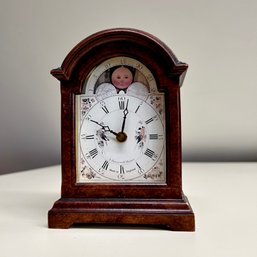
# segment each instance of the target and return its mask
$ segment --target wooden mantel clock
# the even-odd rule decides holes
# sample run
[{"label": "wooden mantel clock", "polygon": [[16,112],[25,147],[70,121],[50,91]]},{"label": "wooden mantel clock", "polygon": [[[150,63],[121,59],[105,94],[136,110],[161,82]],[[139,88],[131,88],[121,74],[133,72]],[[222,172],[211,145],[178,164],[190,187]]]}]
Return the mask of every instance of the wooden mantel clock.
[{"label": "wooden mantel clock", "polygon": [[55,202],[48,214],[48,220],[49,228],[68,228],[74,224],[80,223],[93,224],[120,224],[162,226],[174,231],[194,231],[194,215],[189,203],[182,190],[181,167],[181,132],[180,109],[180,89],[188,66],[184,63],[179,62],[171,50],[157,38],[147,33],[133,29],[111,29],[96,33],[82,41],[72,49],[63,62],[61,68],[52,70],[51,74],[61,82],[61,109],[62,177],[61,198]]}]

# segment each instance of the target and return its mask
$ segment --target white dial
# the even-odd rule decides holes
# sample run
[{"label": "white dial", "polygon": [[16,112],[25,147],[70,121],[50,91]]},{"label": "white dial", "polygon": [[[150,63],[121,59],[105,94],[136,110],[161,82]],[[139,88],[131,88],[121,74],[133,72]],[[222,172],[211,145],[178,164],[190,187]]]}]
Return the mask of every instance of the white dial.
[{"label": "white dial", "polygon": [[80,173],[78,182],[88,181],[95,182],[118,182],[122,181],[131,182],[164,182],[165,156],[164,138],[165,130],[163,117],[155,108],[153,99],[163,97],[160,95],[151,96],[145,101],[134,96],[119,94],[98,101],[92,97],[81,97],[81,102],[91,102],[91,106],[84,114],[82,118],[79,136],[80,146],[80,151],[83,167]]}]

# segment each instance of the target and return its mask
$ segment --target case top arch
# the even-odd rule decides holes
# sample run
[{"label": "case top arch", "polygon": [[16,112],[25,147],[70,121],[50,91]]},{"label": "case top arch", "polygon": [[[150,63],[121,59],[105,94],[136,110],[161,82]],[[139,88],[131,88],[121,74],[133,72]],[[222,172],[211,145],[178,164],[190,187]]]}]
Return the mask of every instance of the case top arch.
[{"label": "case top arch", "polygon": [[81,60],[88,55],[89,56],[96,48],[101,47],[109,43],[125,42],[140,46],[142,49],[142,46],[158,54],[168,65],[169,72],[169,76],[179,78],[179,86],[183,85],[183,82],[188,66],[187,64],[179,61],[173,52],[169,47],[156,37],[146,32],[140,30],[129,28],[117,28],[113,29],[109,29],[98,32],[86,38],[76,45],[68,54],[64,60],[60,68],[55,69],[51,70],[51,74],[56,78],[61,81],[69,81],[71,78],[73,73],[78,66]]}]

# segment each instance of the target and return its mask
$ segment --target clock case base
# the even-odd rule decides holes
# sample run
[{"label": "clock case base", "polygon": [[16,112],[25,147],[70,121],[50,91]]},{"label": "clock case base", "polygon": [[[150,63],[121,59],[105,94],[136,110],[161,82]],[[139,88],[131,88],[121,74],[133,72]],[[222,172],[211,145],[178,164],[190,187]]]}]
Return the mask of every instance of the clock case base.
[{"label": "clock case base", "polygon": [[93,224],[126,225],[155,226],[165,227],[169,230],[178,231],[195,231],[194,215],[190,205],[184,194],[182,199],[169,199],[165,200],[161,199],[146,199],[106,199],[62,198],[55,202],[53,207],[48,214],[48,224],[49,228],[60,228],[64,229],[69,228],[73,225],[78,224]]}]

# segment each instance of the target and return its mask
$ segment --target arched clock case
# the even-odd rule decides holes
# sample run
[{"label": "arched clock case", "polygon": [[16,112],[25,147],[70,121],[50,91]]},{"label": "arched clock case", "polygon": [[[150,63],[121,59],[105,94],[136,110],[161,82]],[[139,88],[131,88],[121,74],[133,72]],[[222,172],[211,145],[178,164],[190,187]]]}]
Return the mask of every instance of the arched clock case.
[{"label": "arched clock case", "polygon": [[52,70],[51,74],[60,81],[61,89],[61,157],[62,177],[61,198],[55,202],[48,214],[48,222],[49,228],[68,228],[74,224],[117,224],[163,226],[171,230],[186,231],[194,231],[194,215],[189,203],[182,190],[181,151],[180,89],[188,67],[186,63],[179,62],[171,50],[157,38],[145,32],[133,29],[111,29],[96,33],[77,44],[65,58],[60,68]]}]

